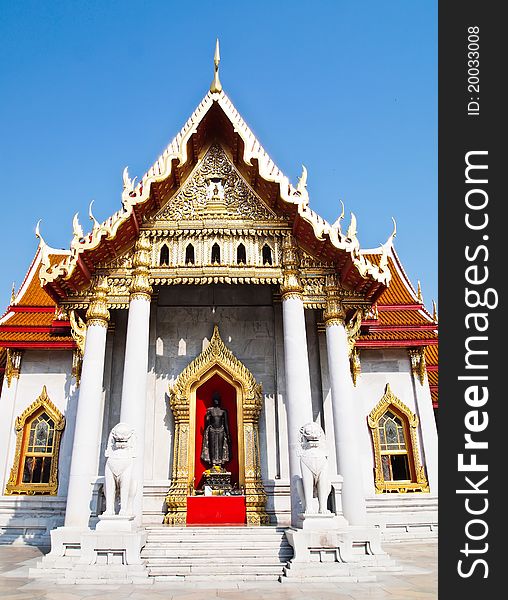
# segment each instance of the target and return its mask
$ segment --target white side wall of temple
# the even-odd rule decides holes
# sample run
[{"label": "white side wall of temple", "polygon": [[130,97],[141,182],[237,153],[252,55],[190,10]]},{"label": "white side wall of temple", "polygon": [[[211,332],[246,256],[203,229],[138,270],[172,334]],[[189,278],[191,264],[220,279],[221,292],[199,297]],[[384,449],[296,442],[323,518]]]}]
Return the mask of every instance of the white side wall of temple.
[{"label": "white side wall of temple", "polygon": [[[268,495],[268,512],[274,522],[286,525],[290,522],[290,474],[288,450],[287,386],[284,344],[283,309],[281,303],[273,303],[271,287],[266,286],[184,286],[178,287],[161,287],[150,305],[144,455],[143,522],[161,523],[164,512],[164,500],[170,481],[174,425],[169,400],[169,385],[203,349],[216,323],[225,343],[263,385],[264,406],[260,421],[262,475]],[[367,508],[367,522],[382,527],[387,536],[428,535],[437,525],[437,434],[427,382],[422,386],[412,373],[408,353],[402,349],[361,350],[362,373],[352,391],[351,421],[354,425],[359,462],[359,475]],[[62,523],[68,485],[79,389],[71,375],[72,355],[70,351],[30,351],[24,352],[19,379],[14,379],[10,387],[4,382],[0,401],[3,417],[0,421],[0,474],[3,492],[12,467],[16,443],[15,420],[40,394],[45,384],[50,399],[66,417],[66,426],[61,440],[58,497],[0,496],[0,542],[49,539],[46,531]],[[419,449],[421,462],[427,469],[431,494],[375,494],[373,447],[367,416],[382,397],[387,383],[398,398],[419,416]],[[332,399],[329,354],[325,331],[317,328],[318,311],[304,310],[310,385],[309,413],[325,428],[331,453],[331,469],[336,465]],[[104,473],[104,451],[110,429],[120,421],[128,311],[113,310],[106,340],[103,383],[104,418],[101,427],[98,483]],[[91,504],[98,502],[96,493]]]}]

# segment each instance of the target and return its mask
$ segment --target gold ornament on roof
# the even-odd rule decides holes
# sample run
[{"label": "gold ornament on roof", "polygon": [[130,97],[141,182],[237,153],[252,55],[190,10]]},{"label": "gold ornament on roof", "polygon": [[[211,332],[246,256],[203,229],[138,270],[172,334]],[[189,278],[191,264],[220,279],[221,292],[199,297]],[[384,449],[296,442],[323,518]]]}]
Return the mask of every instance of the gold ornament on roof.
[{"label": "gold ornament on roof", "polygon": [[22,356],[23,350],[17,350],[7,349],[6,354],[6,360],[5,375],[7,382],[9,388],[13,379],[18,379],[20,374]]},{"label": "gold ornament on roof", "polygon": [[425,350],[426,350],[424,346],[423,347],[410,349],[408,350],[410,358],[411,364],[412,373],[417,376],[422,386],[424,383],[426,371]]},{"label": "gold ornament on roof", "polygon": [[348,351],[350,357],[355,346],[356,341],[360,335],[363,315],[363,311],[361,309],[357,309],[350,323],[346,326],[348,342]]},{"label": "gold ornament on roof", "polygon": [[420,281],[418,279],[417,288],[417,298],[420,303],[423,304],[423,298],[422,294],[421,285]]},{"label": "gold ornament on roof", "polygon": [[71,310],[69,314],[69,318],[71,326],[71,334],[77,346],[81,356],[84,356],[85,345],[86,337],[86,324],[80,316],[76,314],[75,310]]},{"label": "gold ornament on roof", "polygon": [[360,355],[357,349],[354,347],[350,356],[350,367],[353,385],[356,386],[359,377],[361,373],[361,366]]},{"label": "gold ornament on roof", "polygon": [[222,86],[219,77],[220,50],[219,47],[219,40],[217,37],[214,58],[214,77],[212,83],[210,87],[210,93],[220,93],[222,90]]}]

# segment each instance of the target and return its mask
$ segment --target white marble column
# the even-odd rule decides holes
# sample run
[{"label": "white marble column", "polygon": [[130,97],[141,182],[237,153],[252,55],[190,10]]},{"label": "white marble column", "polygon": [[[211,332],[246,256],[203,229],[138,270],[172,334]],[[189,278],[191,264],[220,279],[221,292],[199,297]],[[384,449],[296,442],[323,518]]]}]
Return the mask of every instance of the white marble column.
[{"label": "white marble column", "polygon": [[148,272],[150,243],[147,238],[141,237],[136,244],[136,250],[133,261],[134,268],[129,307],[121,404],[120,421],[127,423],[135,428],[136,436],[136,456],[133,475],[137,482],[137,489],[133,504],[133,510],[136,524],[141,525],[142,521],[143,501],[145,432],[149,341],[151,290],[148,278]]},{"label": "white marble column", "polygon": [[348,338],[344,320],[345,312],[336,293],[337,289],[333,287],[328,289],[327,307],[324,313],[329,371],[337,462],[339,474],[343,477],[342,500],[344,516],[351,525],[366,525],[366,510],[365,495],[362,483],[360,457],[357,441],[357,425],[358,421],[356,417],[353,393],[353,385],[350,370],[348,342]]},{"label": "white marble column", "polygon": [[106,277],[101,277],[95,287],[95,296],[87,312],[87,330],[76,419],[66,506],[65,527],[84,529],[88,527],[91,510],[90,504],[92,499],[93,485],[96,481],[103,420],[103,377],[106,339],[109,316],[106,301],[108,286]]},{"label": "white marble column", "polygon": [[298,274],[297,263],[297,252],[293,238],[289,236],[284,240],[283,251],[283,258],[285,266],[284,277],[284,284],[281,288],[282,296],[283,320],[284,355],[288,436],[289,463],[291,499],[291,519],[292,525],[296,526],[301,508],[300,499],[298,495],[296,481],[301,475],[299,451],[300,445],[300,428],[313,420],[310,378],[303,299]]},{"label": "white marble column", "polygon": [[419,418],[420,424],[419,428],[421,433],[420,437],[421,441],[420,448],[421,459],[426,471],[429,484],[430,493],[434,495],[438,494],[438,441],[437,428],[434,414],[425,361],[425,352],[424,348],[409,350],[415,397],[416,411]]},{"label": "white marble column", "polygon": [[[16,441],[15,423],[17,415],[15,414],[17,389],[19,380],[19,374],[21,359],[21,351],[15,351],[18,355],[14,358],[17,365],[17,369],[13,375],[12,370],[12,365],[6,365],[6,371],[4,377],[0,398],[0,402],[3,417],[0,421],[0,456],[4,457],[5,462],[2,466],[1,480],[0,483],[2,493],[8,481],[14,460]],[[7,360],[13,360],[10,356]]]}]

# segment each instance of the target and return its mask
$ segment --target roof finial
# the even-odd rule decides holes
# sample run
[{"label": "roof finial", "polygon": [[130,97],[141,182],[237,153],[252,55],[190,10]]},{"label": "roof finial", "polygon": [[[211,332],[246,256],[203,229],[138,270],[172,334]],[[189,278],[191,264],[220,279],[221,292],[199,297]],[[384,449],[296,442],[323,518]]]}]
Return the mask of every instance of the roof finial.
[{"label": "roof finial", "polygon": [[420,281],[418,279],[417,292],[417,298],[420,303],[423,304],[423,298],[422,294],[421,285]]},{"label": "roof finial", "polygon": [[11,302],[10,303],[12,307],[15,303],[16,298],[15,289],[15,282],[12,283],[11,300]]},{"label": "roof finial", "polygon": [[437,324],[438,320],[437,308],[435,300],[432,301],[433,307],[433,319]]},{"label": "roof finial", "polygon": [[219,49],[219,40],[217,37],[214,58],[214,78],[210,87],[210,93],[220,93],[222,90],[222,86],[219,77],[220,50]]}]

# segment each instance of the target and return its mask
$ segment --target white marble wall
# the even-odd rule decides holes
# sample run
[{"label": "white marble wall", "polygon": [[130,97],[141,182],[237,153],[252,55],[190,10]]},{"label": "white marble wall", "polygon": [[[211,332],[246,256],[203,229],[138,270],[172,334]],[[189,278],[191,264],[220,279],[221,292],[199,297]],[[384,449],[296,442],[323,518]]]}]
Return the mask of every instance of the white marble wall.
[{"label": "white marble wall", "polygon": [[[267,509],[274,523],[287,524],[290,516],[284,364],[281,305],[272,301],[272,289],[267,286],[216,286],[159,287],[151,305],[145,444],[144,512],[147,522],[160,523],[164,509],[164,498],[170,483],[174,424],[169,402],[169,385],[202,350],[204,340],[209,339],[216,323],[225,343],[263,385],[264,406],[260,421],[262,474],[269,497]],[[357,401],[357,426],[362,465],[361,475],[368,503],[369,521],[384,527],[393,522],[404,528],[406,523],[423,521],[435,524],[434,503],[416,501],[411,493],[397,499],[375,494],[373,472],[374,465],[371,435],[367,423],[367,416],[382,397],[387,382],[395,394],[420,418],[420,457],[424,465],[426,456],[435,458],[437,448],[423,448],[422,440],[434,440],[432,436],[421,436],[421,429],[434,427],[432,411],[422,410],[425,393],[416,402],[415,387],[407,351],[402,349],[361,350],[362,373],[354,390]],[[4,383],[0,401],[6,418],[0,420],[0,475],[3,490],[10,474],[16,441],[14,423],[17,416],[39,396],[45,384],[52,401],[67,418],[61,445],[58,496],[64,499],[67,488],[78,391],[71,376],[71,352],[25,351],[23,358],[21,376],[9,387]],[[112,311],[111,327],[108,333],[104,379],[104,423],[99,465],[99,477],[104,471],[103,452],[109,431],[119,421],[127,318],[127,311]],[[324,426],[331,450],[334,446],[329,377],[324,333],[317,331],[318,311],[305,310],[313,415]],[[336,470],[333,449],[330,459],[332,471]],[[405,512],[399,508],[404,501],[408,505]]]},{"label": "white marble wall", "polygon": [[412,412],[416,412],[420,418],[420,422],[418,430],[418,442],[421,463],[426,466],[422,435],[422,429],[435,427],[435,423],[428,419],[428,414],[420,415],[418,409],[408,353],[406,349],[362,349],[360,353],[361,359],[361,375],[358,380],[355,392],[358,399],[358,430],[362,459],[362,475],[366,497],[375,496],[374,477],[373,478],[374,460],[371,433],[367,423],[368,415],[384,395],[386,384],[389,383],[392,391]]}]

